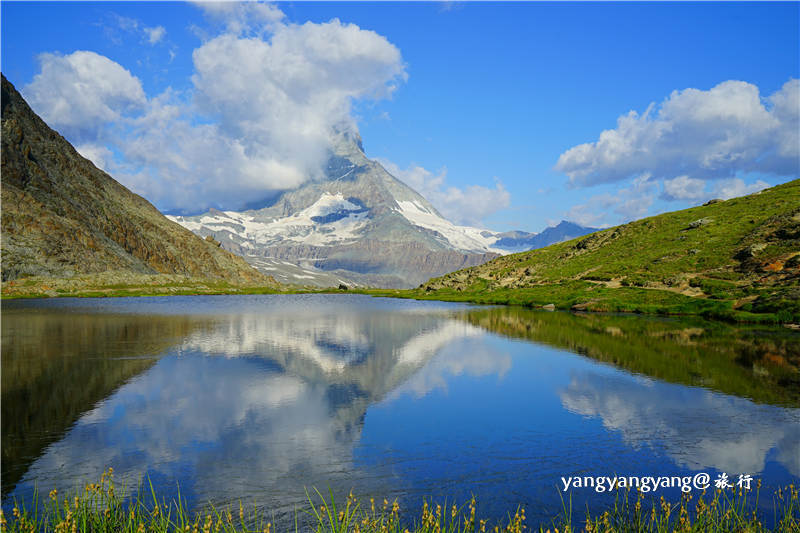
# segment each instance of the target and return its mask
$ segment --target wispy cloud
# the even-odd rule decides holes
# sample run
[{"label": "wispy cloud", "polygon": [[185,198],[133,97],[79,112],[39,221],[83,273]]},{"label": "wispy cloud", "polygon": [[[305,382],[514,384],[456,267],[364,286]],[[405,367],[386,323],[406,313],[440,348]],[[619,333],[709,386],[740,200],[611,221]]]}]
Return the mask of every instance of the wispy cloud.
[{"label": "wispy cloud", "polygon": [[607,227],[613,222],[621,221],[625,222],[644,217],[657,195],[658,185],[655,181],[651,180],[649,175],[645,175],[633,180],[631,185],[610,193],[604,193],[592,196],[585,202],[571,207],[565,215],[566,219],[584,226],[597,227]]},{"label": "wispy cloud", "polygon": [[740,178],[725,179],[714,182],[710,188],[705,180],[697,179],[686,176],[680,176],[670,180],[665,180],[661,198],[667,200],[680,200],[692,202],[698,202],[714,198],[719,198],[724,200],[757,192],[769,186],[765,181],[759,179],[752,183],[748,184]]},{"label": "wispy cloud", "polygon": [[153,27],[147,27],[142,29],[145,34],[149,44],[153,45],[159,42],[163,39],[166,34],[166,30],[163,26],[159,26]]},{"label": "wispy cloud", "polygon": [[510,205],[510,194],[499,180],[495,180],[495,188],[490,188],[480,185],[469,185],[462,188],[446,185],[447,168],[442,168],[438,173],[434,173],[420,166],[412,165],[404,170],[389,160],[378,158],[379,162],[386,168],[388,172],[402,181],[421,194],[436,207],[444,217],[455,223],[474,226],[481,226],[486,218]]},{"label": "wispy cloud", "polygon": [[141,21],[135,18],[123,16],[116,13],[112,12],[106,14],[103,21],[96,23],[101,26],[106,37],[115,44],[122,46],[125,36],[133,36],[142,42],[147,44],[154,45],[162,41],[166,34],[166,28],[160,25],[152,27],[145,26]]}]

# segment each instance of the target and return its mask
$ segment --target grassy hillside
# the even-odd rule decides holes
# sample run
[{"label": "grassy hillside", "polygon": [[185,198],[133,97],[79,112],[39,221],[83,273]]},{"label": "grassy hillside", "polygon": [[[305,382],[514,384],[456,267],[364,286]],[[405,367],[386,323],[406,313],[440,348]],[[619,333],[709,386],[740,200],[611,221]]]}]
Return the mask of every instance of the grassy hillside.
[{"label": "grassy hillside", "polygon": [[625,311],[672,314],[701,314],[712,317],[754,321],[800,322],[800,179],[749,196],[723,201],[712,201],[702,206],[647,218],[545,248],[502,257],[482,265],[454,272],[431,280],[412,291],[386,291],[387,295],[443,300],[515,304],[538,307],[553,304],[556,308],[596,311]]}]

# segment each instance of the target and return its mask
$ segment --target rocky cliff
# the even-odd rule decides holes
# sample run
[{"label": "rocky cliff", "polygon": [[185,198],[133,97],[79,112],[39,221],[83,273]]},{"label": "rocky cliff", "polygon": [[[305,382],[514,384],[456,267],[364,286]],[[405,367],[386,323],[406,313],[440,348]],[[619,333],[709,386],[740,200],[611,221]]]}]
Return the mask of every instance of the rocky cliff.
[{"label": "rocky cliff", "polygon": [[2,281],[34,276],[60,278],[111,271],[128,272],[132,274],[177,274],[197,278],[220,279],[235,283],[274,284],[274,280],[253,269],[241,258],[221,248],[218,242],[204,240],[166,218],[150,203],[127,189],[78,153],[66,140],[35,114],[10,82],[2,76]]}]

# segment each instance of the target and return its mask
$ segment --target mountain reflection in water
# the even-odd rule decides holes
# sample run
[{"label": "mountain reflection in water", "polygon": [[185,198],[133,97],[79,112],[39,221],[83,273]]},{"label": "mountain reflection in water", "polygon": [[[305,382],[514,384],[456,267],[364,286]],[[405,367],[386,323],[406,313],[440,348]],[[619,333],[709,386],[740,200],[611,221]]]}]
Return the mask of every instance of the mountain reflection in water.
[{"label": "mountain reflection in water", "polygon": [[[190,505],[256,503],[282,519],[306,502],[306,487],[330,488],[342,498],[352,489],[361,495],[395,498],[416,507],[423,497],[466,499],[474,492],[486,513],[499,516],[520,502],[529,506],[529,517],[545,519],[558,511],[558,476],[631,474],[680,476],[699,469],[758,474],[773,484],[800,475],[800,412],[798,405],[796,333],[774,328],[738,328],[705,322],[594,315],[590,317],[507,308],[484,308],[359,297],[361,296],[301,296],[203,297],[3,303],[3,450],[4,506],[14,497],[29,497],[35,485],[63,490],[97,479],[105,468],[113,465],[118,482],[137,484],[149,478],[164,497],[173,497],[177,486]],[[595,494],[575,494],[576,502],[603,503]],[[35,427],[37,446],[27,444],[23,427]]]}]

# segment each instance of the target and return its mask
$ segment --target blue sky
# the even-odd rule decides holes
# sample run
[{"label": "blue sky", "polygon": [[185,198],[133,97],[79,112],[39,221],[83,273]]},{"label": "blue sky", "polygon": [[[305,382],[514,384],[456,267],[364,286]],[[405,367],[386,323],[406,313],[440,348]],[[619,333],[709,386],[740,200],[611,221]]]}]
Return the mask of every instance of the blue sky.
[{"label": "blue sky", "polygon": [[537,231],[564,218],[592,225],[607,225],[695,205],[710,198],[738,195],[800,177],[798,126],[800,111],[800,3],[787,3],[280,3],[268,5],[102,2],[81,3],[2,2],[2,71],[42,116],[81,151],[129,187],[169,212],[198,212],[210,206],[234,209],[314,176],[331,126],[359,129],[367,153],[425,195],[451,220],[497,229]]}]

